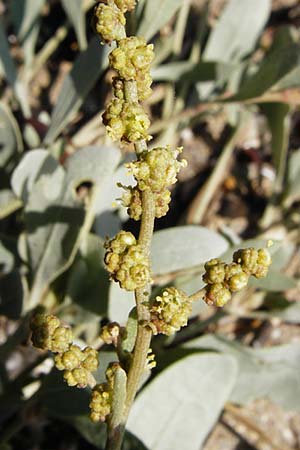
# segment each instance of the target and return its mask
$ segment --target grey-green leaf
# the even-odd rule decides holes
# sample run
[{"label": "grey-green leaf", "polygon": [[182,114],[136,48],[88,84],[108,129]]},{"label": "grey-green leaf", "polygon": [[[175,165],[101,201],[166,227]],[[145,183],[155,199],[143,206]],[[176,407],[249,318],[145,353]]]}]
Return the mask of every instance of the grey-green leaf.
[{"label": "grey-green leaf", "polygon": [[[69,266],[74,258],[81,240],[86,236],[92,224],[95,212],[95,205],[101,192],[100,186],[105,182],[106,178],[111,176],[120,160],[120,151],[112,147],[87,147],[76,152],[68,161],[66,165],[66,172],[60,167],[51,174],[42,174],[32,188],[25,211],[26,215],[28,251],[30,267],[34,277],[29,306],[35,306],[40,300],[43,293],[51,282]],[[76,188],[83,181],[89,181],[93,186],[88,206],[85,211],[83,203],[79,200],[76,194]]]},{"label": "grey-green leaf", "polygon": [[271,0],[230,0],[225,8],[223,13],[209,37],[203,56],[203,60],[208,61],[220,61],[227,62],[238,61],[251,52],[254,48],[260,34],[261,33],[270,13],[271,4]]},{"label": "grey-green leaf", "polygon": [[107,62],[107,51],[106,47],[100,45],[99,40],[96,36],[89,44],[87,50],[81,53],[77,58],[70,73],[65,78],[59,94],[57,103],[53,111],[51,118],[51,123],[45,138],[45,143],[48,144],[52,143],[74,116],[77,112],[82,104],[85,98],[106,66]]},{"label": "grey-green leaf", "polygon": [[228,247],[228,242],[219,234],[206,228],[199,226],[181,226],[167,229],[154,233],[152,245],[152,265],[153,273],[157,275],[164,274],[187,269],[203,264],[210,259],[218,256],[225,252]]},{"label": "grey-green leaf", "polygon": [[220,336],[207,335],[202,338],[195,339],[184,346],[189,348],[210,349],[231,355],[235,358],[238,364],[238,375],[236,384],[230,397],[231,401],[242,404],[245,404],[253,400],[260,398],[267,397],[288,409],[300,410],[300,350],[298,344],[291,344],[262,349],[253,349],[232,341]]},{"label": "grey-green leaf", "polygon": [[39,15],[42,8],[45,3],[45,0],[21,0],[23,1],[16,0],[12,0],[11,5],[12,20],[14,25],[15,30],[20,40],[26,39],[28,34],[30,33]]},{"label": "grey-green leaf", "polygon": [[146,2],[138,29],[137,34],[143,36],[148,41],[168,22],[180,7],[183,1],[184,0],[153,0]]},{"label": "grey-green leaf", "polygon": [[5,168],[9,162],[23,150],[23,145],[20,130],[17,123],[8,107],[2,103],[0,103],[0,167]]},{"label": "grey-green leaf", "polygon": [[174,364],[162,372],[150,383],[144,388],[134,404],[129,418],[128,429],[138,437],[148,447],[152,450],[164,450],[168,449],[177,450],[187,449],[192,450],[199,450],[222,410],[225,403],[229,397],[236,381],[237,365],[233,358],[227,355],[205,354],[196,354],[185,358]]},{"label": "grey-green leaf", "polygon": [[85,50],[87,46],[86,34],[85,21],[85,16],[83,8],[83,0],[62,0],[62,4],[68,17],[70,21],[74,27],[79,44],[80,50]]}]

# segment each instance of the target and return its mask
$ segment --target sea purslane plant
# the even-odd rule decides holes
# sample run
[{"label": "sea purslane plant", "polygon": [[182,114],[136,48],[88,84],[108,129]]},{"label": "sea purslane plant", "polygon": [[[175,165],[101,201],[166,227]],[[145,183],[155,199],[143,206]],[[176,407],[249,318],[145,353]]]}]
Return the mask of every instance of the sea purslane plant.
[{"label": "sea purslane plant", "polygon": [[106,450],[116,450],[120,449],[127,419],[145,368],[154,368],[155,362],[150,346],[152,336],[160,333],[169,336],[187,325],[193,302],[202,298],[207,304],[223,307],[231,298],[232,294],[247,286],[250,275],[257,278],[266,277],[271,260],[268,250],[249,248],[234,252],[232,263],[227,264],[219,259],[210,260],[205,265],[204,283],[205,287],[191,296],[172,286],[165,288],[161,294],[150,300],[151,282],[151,261],[150,248],[155,218],[160,218],[167,213],[171,197],[170,186],[177,182],[177,173],[187,164],[184,160],[178,160],[183,148],[172,149],[168,146],[148,149],[150,120],[141,103],[151,95],[151,84],[150,67],[154,57],[153,44],[147,44],[144,38],[135,36],[127,37],[125,29],[126,21],[124,14],[135,7],[135,0],[108,0],[99,2],[95,10],[95,28],[103,43],[115,42],[116,46],[109,55],[109,64],[116,74],[113,81],[113,97],[102,116],[108,134],[113,140],[134,145],[137,160],[126,165],[137,183],[133,186],[119,186],[126,190],[121,201],[133,219],[140,222],[140,231],[137,239],[131,232],[121,231],[113,238],[106,242],[105,266],[112,280],[128,291],[134,291],[136,303],[137,329],[132,352],[124,351],[122,344],[126,339],[126,331],[116,322],[106,325],[100,333],[104,343],[115,345],[120,360],[110,364],[106,370],[106,382],[97,385],[93,373],[98,368],[99,353],[91,347],[82,348],[74,344],[71,329],[60,322],[55,316],[39,314],[31,319],[32,341],[36,347],[53,352],[56,369],[62,370],[65,381],[71,386],[91,388],[90,417],[93,422],[106,422],[108,429]]}]

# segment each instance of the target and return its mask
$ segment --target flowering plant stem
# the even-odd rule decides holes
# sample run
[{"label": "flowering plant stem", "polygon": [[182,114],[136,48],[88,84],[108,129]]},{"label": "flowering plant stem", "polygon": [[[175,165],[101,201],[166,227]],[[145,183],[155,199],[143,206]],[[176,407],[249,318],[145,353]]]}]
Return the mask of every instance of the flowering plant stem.
[{"label": "flowering plant stem", "polygon": [[[137,312],[138,327],[136,340],[132,360],[128,374],[127,383],[127,391],[125,403],[123,406],[123,416],[120,423],[114,424],[114,416],[117,412],[112,410],[112,419],[108,424],[108,429],[106,446],[105,450],[119,450],[121,447],[126,424],[130,410],[139,387],[140,381],[145,368],[152,335],[152,329],[146,324],[150,322],[150,314],[148,305],[151,288],[150,285],[135,290],[135,297]],[[153,194],[150,190],[145,190],[142,195],[142,214],[138,241],[141,246],[147,259],[150,255],[150,249],[154,227],[155,213]],[[126,101],[131,102],[138,101],[137,89],[135,81],[127,81],[124,86],[124,90]],[[138,157],[142,152],[147,151],[147,145],[145,139],[135,143],[135,151]]]}]

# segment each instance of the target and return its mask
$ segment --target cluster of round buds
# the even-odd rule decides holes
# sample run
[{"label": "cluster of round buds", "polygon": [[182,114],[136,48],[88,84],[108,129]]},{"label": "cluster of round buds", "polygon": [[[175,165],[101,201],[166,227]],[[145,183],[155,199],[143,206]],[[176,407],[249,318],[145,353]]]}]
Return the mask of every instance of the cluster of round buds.
[{"label": "cluster of round buds", "polygon": [[164,290],[161,296],[157,296],[150,308],[151,318],[151,324],[154,334],[162,333],[169,336],[173,334],[182,327],[187,325],[188,318],[192,309],[192,303],[188,296],[183,291],[179,290],[174,287],[171,287]]},{"label": "cluster of round buds", "polygon": [[117,347],[120,335],[122,331],[122,327],[116,322],[111,322],[101,328],[100,337],[100,338],[104,343],[109,345],[113,344],[116,348]]},{"label": "cluster of round buds", "polygon": [[186,160],[178,161],[177,159],[178,155],[182,152],[182,148],[178,148],[173,150],[168,147],[157,147],[148,152],[144,152],[138,161],[131,162],[127,166],[137,181],[138,187],[141,191],[149,189],[153,192],[160,192],[176,182],[177,180],[177,175],[181,168],[186,166],[187,164]]},{"label": "cluster of round buds", "polygon": [[109,56],[110,66],[117,71],[120,78],[127,81],[134,80],[138,80],[146,74],[149,74],[151,64],[154,58],[153,44],[147,44],[143,37],[132,36],[119,40],[117,48],[112,51]]},{"label": "cluster of round buds", "polygon": [[58,370],[64,370],[64,377],[67,382],[69,386],[85,387],[90,384],[91,376],[91,372],[97,371],[98,363],[98,354],[96,350],[90,347],[86,347],[83,351],[76,345],[71,345],[67,351],[61,354],[55,355],[55,363]]},{"label": "cluster of round buds", "polygon": [[93,378],[91,373],[97,369],[98,365],[98,352],[89,346],[82,350],[76,345],[72,344],[73,339],[71,329],[63,326],[58,318],[52,315],[37,314],[31,322],[32,338],[33,346],[56,353],[54,360],[58,370],[63,370],[65,379],[70,386],[85,387],[92,382]]},{"label": "cluster of round buds", "polygon": [[[122,203],[124,207],[127,207],[127,212],[130,217],[136,221],[140,220],[142,213],[142,193],[137,186],[134,187],[118,185],[127,191],[122,195]],[[171,200],[171,195],[170,190],[166,189],[159,192],[155,192],[153,193],[155,208],[155,217],[160,218],[166,215],[169,208],[169,204]]]},{"label": "cluster of round buds", "polygon": [[50,350],[51,352],[58,353],[66,351],[69,347],[73,339],[72,332],[70,328],[63,326],[60,321],[57,317],[53,315],[38,314],[33,317],[31,322],[31,326],[32,336],[31,337],[33,345],[38,348],[45,350]]},{"label": "cluster of round buds", "polygon": [[126,191],[122,198],[123,205],[128,208],[127,211],[130,217],[136,220],[140,220],[142,212],[142,192],[148,189],[152,191],[155,205],[155,217],[159,218],[164,216],[168,211],[171,198],[171,194],[167,187],[177,182],[177,175],[181,168],[187,165],[186,160],[178,161],[177,156],[182,152],[182,147],[172,151],[169,147],[158,147],[141,154],[139,160],[126,164],[129,170],[137,181],[137,185],[133,187],[122,186]]},{"label": "cluster of round buds", "polygon": [[106,129],[108,134],[112,140],[119,140],[127,142],[136,142],[145,139],[147,140],[151,138],[148,134],[148,129],[150,125],[150,121],[142,106],[137,102],[133,103],[129,103],[120,98],[115,97],[108,105],[103,115],[103,122],[106,126]]},{"label": "cluster of round buds", "polygon": [[110,274],[112,279],[120,284],[121,288],[130,291],[143,287],[150,282],[150,277],[149,264],[148,260],[145,256],[142,247],[137,242],[133,234],[129,232],[121,231],[113,239],[108,241],[105,246],[107,250],[104,259],[106,266],[106,268]]},{"label": "cluster of round buds", "polygon": [[119,40],[124,38],[124,28],[126,21],[124,14],[120,8],[113,2],[109,2],[109,4],[100,3],[96,6],[95,11],[95,27],[96,31],[102,38],[104,42],[109,43],[115,40]]},{"label": "cluster of round buds", "polygon": [[118,367],[120,367],[119,363],[115,362],[114,363],[110,363],[106,371],[106,378],[107,382],[99,384],[94,387],[92,391],[92,397],[91,401],[89,405],[91,410],[90,415],[91,420],[96,423],[99,422],[105,422],[111,413],[112,399],[113,393],[114,381],[115,373]]},{"label": "cluster of round buds", "polygon": [[207,284],[205,287],[205,295],[204,299],[207,304],[214,304],[215,306],[222,307],[230,300],[233,292],[237,292],[247,286],[250,275],[261,278],[266,276],[271,262],[271,257],[267,249],[261,249],[257,250],[253,248],[248,248],[239,250],[233,254],[233,263],[226,264],[219,259],[212,259],[205,264],[205,273],[202,278]]}]

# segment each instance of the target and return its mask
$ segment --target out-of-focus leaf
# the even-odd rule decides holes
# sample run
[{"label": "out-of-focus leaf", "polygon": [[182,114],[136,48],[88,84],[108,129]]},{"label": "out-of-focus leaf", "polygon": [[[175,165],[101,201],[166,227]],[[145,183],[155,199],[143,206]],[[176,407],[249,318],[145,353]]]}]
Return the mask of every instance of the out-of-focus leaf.
[{"label": "out-of-focus leaf", "polygon": [[[89,231],[95,215],[95,206],[99,201],[99,196],[101,192],[100,186],[112,175],[120,159],[120,152],[115,147],[87,147],[78,151],[67,160],[66,171],[59,167],[51,174],[43,174],[33,186],[25,210],[25,217],[27,225],[27,236],[29,263],[34,279],[30,300],[30,307],[35,306],[40,300],[43,293],[49,284],[59,275],[68,268],[74,258],[81,241]],[[83,181],[91,183],[92,187],[85,214],[83,203],[77,198],[76,189]]]},{"label": "out-of-focus leaf", "polygon": [[71,2],[68,0],[62,0],[62,4],[68,17],[70,21],[74,27],[80,48],[82,51],[86,49],[87,45],[86,35],[85,22],[85,16],[83,8],[83,0],[72,0]]},{"label": "out-of-focus leaf", "polygon": [[23,306],[23,297],[24,293],[20,273],[16,270],[14,270],[6,275],[1,275],[0,280],[0,315],[4,315],[12,320],[18,320],[21,314]]},{"label": "out-of-focus leaf", "polygon": [[78,256],[72,268],[68,279],[67,294],[72,300],[83,308],[88,310],[100,316],[106,315],[107,311],[108,295],[109,281],[107,272],[104,268],[104,252],[103,243],[98,236],[89,233],[82,241],[80,247]]},{"label": "out-of-focus leaf", "polygon": [[285,408],[299,410],[300,406],[300,350],[298,344],[291,344],[262,349],[253,349],[242,345],[236,342],[230,341],[223,337],[214,335],[208,335],[201,338],[193,340],[184,345],[186,348],[213,349],[217,351],[232,355],[236,360],[238,364],[238,374],[236,383],[229,400],[237,403],[244,404],[259,398],[268,397]]},{"label": "out-of-focus leaf", "polygon": [[249,285],[272,292],[280,292],[297,287],[297,283],[295,279],[279,271],[274,270],[270,269],[267,276],[261,279],[258,279],[251,277],[249,281]]},{"label": "out-of-focus leaf", "polygon": [[0,167],[4,168],[9,162],[15,156],[23,150],[23,147],[21,135],[18,125],[13,116],[11,112],[4,104],[0,103]]},{"label": "out-of-focus leaf", "polygon": [[228,247],[228,242],[220,235],[206,228],[199,226],[181,226],[164,230],[154,233],[152,245],[152,269],[154,274],[159,275],[187,269],[203,264],[210,259],[216,257],[225,252]]},{"label": "out-of-focus leaf", "polygon": [[114,282],[111,282],[109,290],[109,297],[108,316],[111,321],[116,321],[122,325],[126,324],[128,317],[129,313],[135,305],[134,293],[130,291],[126,291],[120,288],[118,283]]},{"label": "out-of-focus leaf", "polygon": [[[229,101],[240,101],[261,96],[267,91],[273,88],[272,90],[278,90],[278,86],[280,86],[280,82],[297,68],[299,68],[300,56],[300,45],[294,39],[289,28],[282,28],[277,33],[271,48],[255,73],[247,79],[244,80],[238,93],[226,100]],[[285,88],[291,87],[286,84]]]},{"label": "out-of-focus leaf", "polygon": [[287,188],[286,197],[292,200],[296,199],[300,197],[300,149],[291,154],[291,155],[288,162],[288,173]]},{"label": "out-of-focus leaf", "polygon": [[262,112],[266,115],[271,133],[272,137],[272,158],[276,171],[275,192],[282,192],[283,184],[286,169],[290,127],[290,107],[288,104],[278,103],[263,103],[261,106]]},{"label": "out-of-focus leaf", "polygon": [[236,382],[237,368],[236,362],[231,356],[208,354],[196,354],[185,358],[172,365],[161,373],[150,383],[144,388],[134,404],[129,418],[128,429],[152,450],[181,449],[198,450],[201,446],[215,423]]},{"label": "out-of-focus leaf", "polygon": [[0,273],[3,274],[7,274],[12,271],[15,266],[17,255],[17,246],[16,241],[12,239],[2,235],[0,235]]},{"label": "out-of-focus leaf", "polygon": [[203,56],[203,60],[208,61],[221,61],[225,62],[238,61],[253,50],[267,20],[270,12],[271,4],[271,0],[243,0],[243,3],[239,0],[230,0],[223,12],[215,27],[210,34]]},{"label": "out-of-focus leaf", "polygon": [[180,7],[183,1],[184,0],[153,0],[146,2],[143,10],[142,17],[138,29],[137,34],[143,36],[148,41],[167,23]]},{"label": "out-of-focus leaf", "polygon": [[98,38],[94,38],[89,44],[87,50],[81,53],[76,60],[71,71],[65,78],[59,94],[57,103],[53,111],[51,118],[51,124],[45,137],[45,144],[51,144],[74,116],[79,109],[88,93],[91,89],[102,72],[105,68],[107,63],[107,51],[106,47],[100,45]]},{"label": "out-of-focus leaf", "polygon": [[[106,436],[106,428],[105,424],[96,424],[92,423],[88,417],[84,416],[69,418],[67,422],[71,423],[74,427],[87,441],[98,449],[103,450],[105,446]],[[147,450],[145,446],[134,436],[130,432],[125,431],[124,440],[122,446],[122,450]]]},{"label": "out-of-focus leaf", "polygon": [[0,74],[4,74],[8,82],[12,87],[19,102],[25,116],[27,118],[30,114],[30,110],[24,87],[20,82],[17,77],[17,72],[15,64],[11,56],[9,47],[3,24],[2,18],[0,16]]},{"label": "out-of-focus leaf", "polygon": [[89,411],[90,393],[88,389],[74,389],[74,387],[69,387],[65,381],[63,380],[62,373],[55,369],[54,369],[44,379],[39,392],[39,398],[41,399],[43,407],[53,416],[58,417],[71,417],[83,415],[87,415]]},{"label": "out-of-focus leaf", "polygon": [[17,210],[22,207],[23,204],[21,200],[17,198],[16,197],[12,191],[8,189],[5,189],[0,191],[0,220],[1,220],[6,217],[13,213]]},{"label": "out-of-focus leaf", "polygon": [[12,0],[11,4],[11,8],[12,18],[15,30],[20,40],[26,39],[28,33],[30,33],[36,21],[45,2],[45,0],[21,0],[23,1],[16,0]]},{"label": "out-of-focus leaf", "polygon": [[222,63],[208,62],[201,62],[197,64],[187,61],[179,61],[177,62],[172,62],[156,67],[152,69],[151,74],[154,80],[165,81],[172,81],[177,82],[182,80],[187,81],[193,82],[200,81],[200,82],[209,81],[213,80],[219,77],[218,72],[220,71],[220,67],[224,68],[227,65]]},{"label": "out-of-focus leaf", "polygon": [[59,171],[61,170],[56,159],[51,156],[47,150],[41,149],[37,149],[26,153],[21,161],[12,174],[11,183],[12,188],[16,196],[20,198],[26,204],[29,196],[35,183],[41,175],[53,175],[56,170]]},{"label": "out-of-focus leaf", "polygon": [[83,416],[77,416],[79,417],[74,417],[68,420],[74,427],[86,440],[88,442],[94,446],[98,449],[104,449],[106,440],[106,424],[96,424],[91,421],[89,417]]}]

